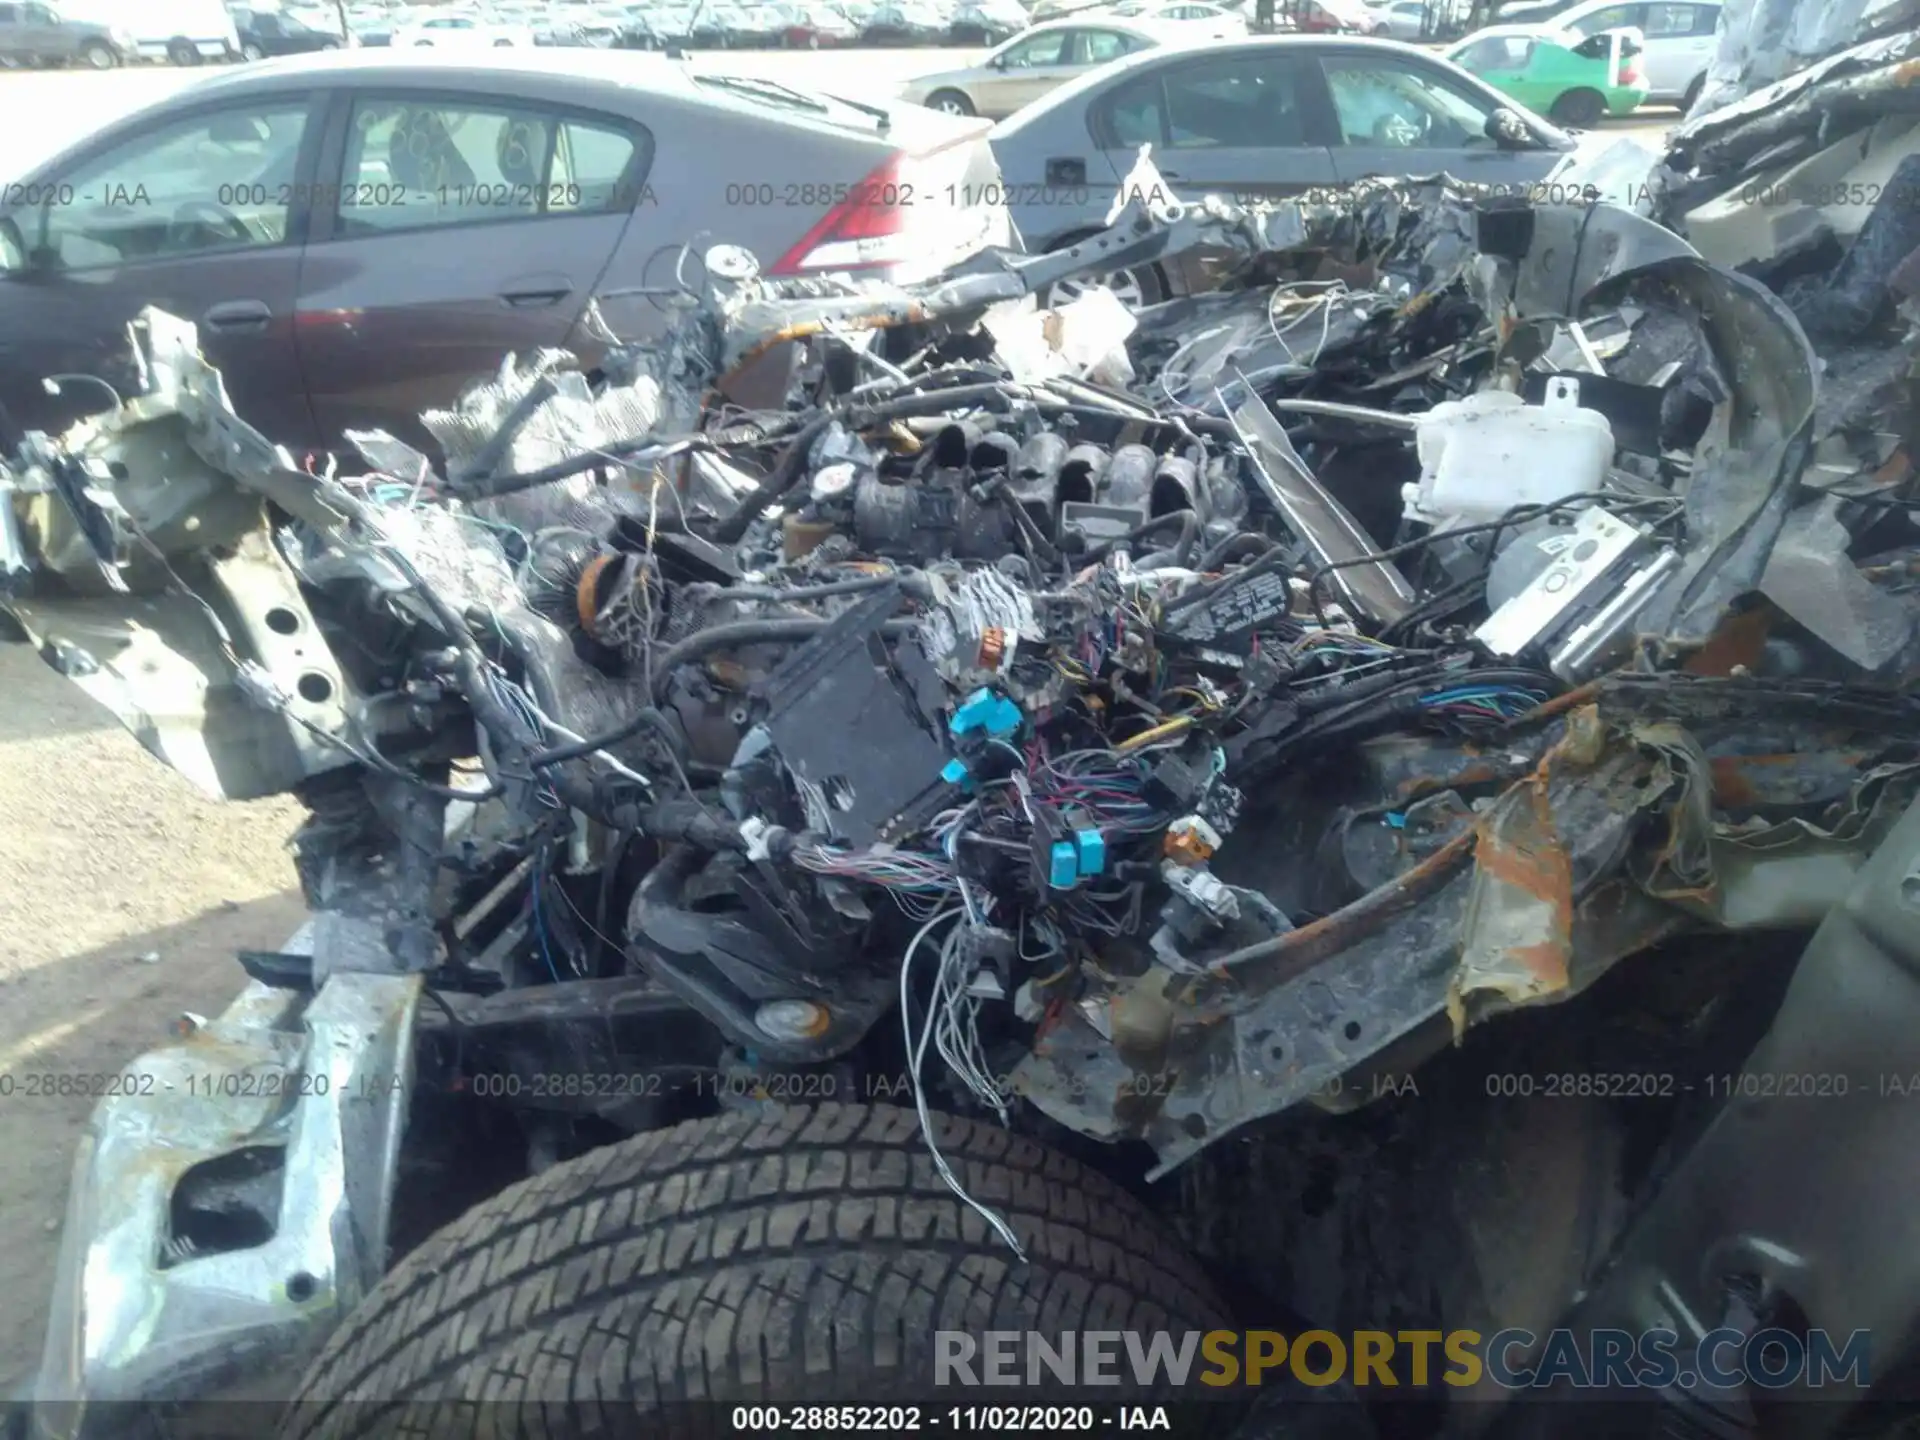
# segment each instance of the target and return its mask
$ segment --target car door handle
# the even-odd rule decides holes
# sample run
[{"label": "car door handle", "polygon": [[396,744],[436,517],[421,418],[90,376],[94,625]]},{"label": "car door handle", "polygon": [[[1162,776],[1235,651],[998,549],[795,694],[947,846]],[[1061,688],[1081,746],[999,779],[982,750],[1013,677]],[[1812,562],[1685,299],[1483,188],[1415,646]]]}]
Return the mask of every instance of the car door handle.
[{"label": "car door handle", "polygon": [[515,308],[539,308],[556,304],[571,294],[573,288],[566,283],[538,288],[527,288],[502,291],[500,297],[508,305]]},{"label": "car door handle", "polygon": [[272,311],[265,302],[251,299],[219,303],[209,308],[203,316],[203,323],[209,328],[217,331],[230,332],[264,329],[272,319]]}]

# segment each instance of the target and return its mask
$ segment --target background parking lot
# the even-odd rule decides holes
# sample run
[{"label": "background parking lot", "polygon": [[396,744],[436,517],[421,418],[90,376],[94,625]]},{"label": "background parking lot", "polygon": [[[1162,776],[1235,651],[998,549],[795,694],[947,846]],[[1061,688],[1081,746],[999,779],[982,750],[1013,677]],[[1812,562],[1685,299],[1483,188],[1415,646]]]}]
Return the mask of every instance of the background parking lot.
[{"label": "background parking lot", "polygon": [[[158,66],[99,72],[73,70],[0,72],[0,179],[12,178],[94,129],[141,106],[162,99],[214,71]],[[819,88],[868,99],[893,96],[911,77],[966,66],[987,53],[984,49],[948,48],[937,49],[863,50],[805,52],[735,51],[694,54],[686,63],[715,72],[770,76],[800,88]],[[1655,141],[1678,117],[1676,112],[1650,107],[1623,121],[1607,121],[1603,128]]]}]

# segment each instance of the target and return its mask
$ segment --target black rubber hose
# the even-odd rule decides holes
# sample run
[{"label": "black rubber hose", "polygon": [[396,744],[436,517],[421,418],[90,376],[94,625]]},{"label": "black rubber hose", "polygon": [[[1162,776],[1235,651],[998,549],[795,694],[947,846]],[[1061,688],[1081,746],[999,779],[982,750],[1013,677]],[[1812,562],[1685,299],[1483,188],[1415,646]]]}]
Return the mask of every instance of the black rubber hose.
[{"label": "black rubber hose", "polygon": [[455,489],[489,479],[495,475],[514,440],[538,408],[557,393],[557,383],[551,374],[541,375],[513,406],[497,428],[458,476],[452,478]]},{"label": "black rubber hose", "polygon": [[903,582],[911,577],[895,572],[811,585],[804,584],[784,587],[756,586],[713,586],[715,597],[730,600],[802,602],[864,592]]},{"label": "black rubber hose", "polygon": [[517,493],[578,475],[603,464],[616,463],[622,456],[649,448],[656,441],[636,438],[612,443],[602,449],[571,457],[535,471],[478,479],[456,487],[463,495],[473,498],[495,498]]},{"label": "black rubber hose", "polygon": [[834,421],[833,415],[822,415],[805,425],[784,450],[773,468],[747,496],[742,499],[735,511],[714,529],[713,538],[718,543],[733,544],[739,541],[754,519],[783,497],[799,479],[813,447]]},{"label": "black rubber hose", "polygon": [[684,743],[678,730],[669,719],[656,708],[649,706],[639,710],[620,725],[602,735],[537,752],[529,757],[530,768],[542,768],[586,757],[637,734],[644,729],[652,729],[663,737],[677,758],[684,759]]},{"label": "black rubber hose", "polygon": [[1196,541],[1199,532],[1198,519],[1192,511],[1183,510],[1169,512],[1152,518],[1135,527],[1124,535],[1104,542],[1072,558],[1077,565],[1096,563],[1118,550],[1129,547],[1141,540],[1175,523],[1182,524],[1184,540],[1186,532],[1190,529]]},{"label": "black rubber hose", "polygon": [[1137,569],[1148,570],[1161,568],[1169,564],[1174,567],[1184,567],[1191,559],[1201,532],[1198,515],[1191,510],[1172,512],[1161,519],[1179,517],[1182,521],[1181,531],[1172,549],[1143,556],[1136,563]]},{"label": "black rubber hose", "polygon": [[1269,549],[1276,548],[1279,543],[1258,532],[1241,531],[1217,543],[1201,556],[1195,567],[1203,572],[1213,571],[1233,559],[1246,555],[1264,554]]}]

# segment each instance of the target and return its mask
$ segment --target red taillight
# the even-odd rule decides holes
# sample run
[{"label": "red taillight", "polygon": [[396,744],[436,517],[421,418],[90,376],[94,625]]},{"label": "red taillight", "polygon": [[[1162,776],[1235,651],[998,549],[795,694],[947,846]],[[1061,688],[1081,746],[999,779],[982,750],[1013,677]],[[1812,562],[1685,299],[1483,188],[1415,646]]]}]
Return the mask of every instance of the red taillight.
[{"label": "red taillight", "polygon": [[906,230],[914,195],[899,179],[904,155],[898,151],[850,190],[846,198],[833,206],[767,273],[775,275],[794,275],[810,271],[859,269],[896,264],[903,257],[900,246],[886,243]]},{"label": "red taillight", "polygon": [[1641,72],[1630,64],[1621,71],[1620,84],[1625,88],[1641,88],[1644,83],[1644,78]]}]

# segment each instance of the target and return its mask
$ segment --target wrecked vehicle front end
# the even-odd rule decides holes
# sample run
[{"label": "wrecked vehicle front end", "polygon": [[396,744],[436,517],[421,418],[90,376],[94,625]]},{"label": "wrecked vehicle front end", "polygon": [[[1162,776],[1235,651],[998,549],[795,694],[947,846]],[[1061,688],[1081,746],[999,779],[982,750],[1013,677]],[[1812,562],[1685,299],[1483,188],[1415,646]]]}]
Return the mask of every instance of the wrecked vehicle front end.
[{"label": "wrecked vehicle front end", "polygon": [[[1082,245],[902,290],[762,280],[739,252],[713,251],[670,344],[582,376],[563,355],[524,357],[428,423],[446,464],[366,433],[355,465],[304,470],[235,417],[183,325],[151,312],[137,330],[150,393],[55,440],[36,436],[8,468],[0,564],[29,637],[168,762],[217,795],[298,794],[312,811],[295,844],[313,923],[284,953],[243,956],[252,983],[233,1008],[141,1067],[235,1077],[248,1102],[178,1091],[104,1102],[79,1163],[39,1396],[50,1433],[80,1433],[89,1402],[186,1396],[256,1380],[312,1348],[383,1270],[406,1150],[423,1141],[425,1095],[506,1112],[529,1166],[726,1106],[876,1092],[930,1109],[1148,1147],[1155,1179],[1304,1102],[1339,1112],[1506,1011],[1573,999],[1626,957],[1680,937],[1810,929],[1838,903],[1916,795],[1914,551],[1901,533],[1908,476],[1823,412],[1821,362],[1786,302],[1644,218],[1609,206],[1534,206],[1436,182],[1359,185],[1339,204],[1134,206]],[[1229,288],[1127,316],[1098,293],[1050,315],[1018,304],[1053,281],[1203,244],[1245,259]],[[806,347],[789,410],[742,415],[712,403],[716,379],[786,342]],[[990,1197],[962,1196],[1017,1250]]]}]

